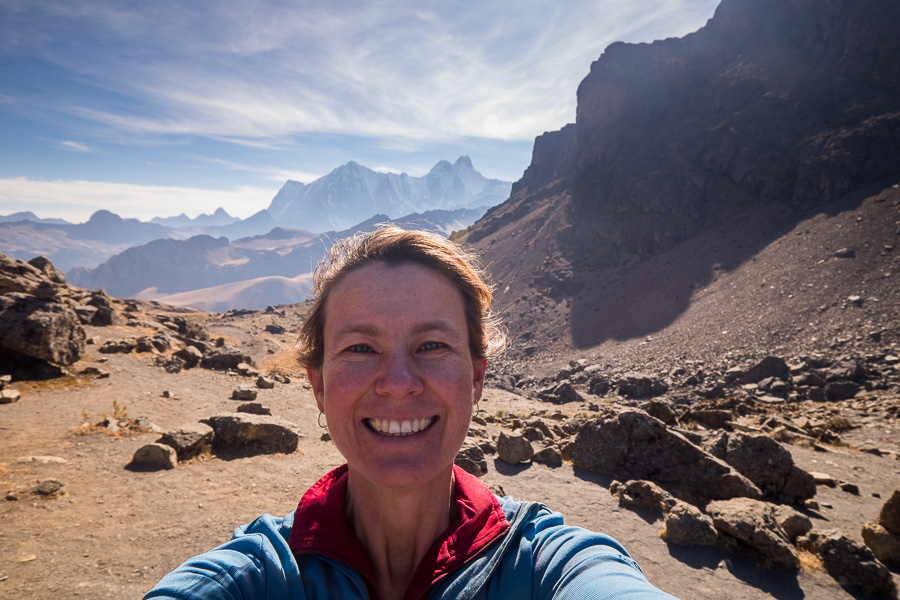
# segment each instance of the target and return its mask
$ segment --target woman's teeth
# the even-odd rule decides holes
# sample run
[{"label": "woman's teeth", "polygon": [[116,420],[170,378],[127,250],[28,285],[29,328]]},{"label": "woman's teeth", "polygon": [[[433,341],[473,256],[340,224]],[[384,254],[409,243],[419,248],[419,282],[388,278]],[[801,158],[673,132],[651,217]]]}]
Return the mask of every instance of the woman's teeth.
[{"label": "woman's teeth", "polygon": [[367,423],[372,430],[386,435],[397,436],[405,436],[428,428],[432,422],[432,417],[400,421],[384,419],[367,419]]}]

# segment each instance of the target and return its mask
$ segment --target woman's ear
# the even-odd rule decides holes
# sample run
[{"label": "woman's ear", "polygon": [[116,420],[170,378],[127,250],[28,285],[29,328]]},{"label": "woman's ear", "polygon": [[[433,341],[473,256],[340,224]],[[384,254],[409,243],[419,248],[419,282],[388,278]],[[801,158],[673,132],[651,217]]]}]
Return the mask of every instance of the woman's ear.
[{"label": "woman's ear", "polygon": [[324,412],[324,387],[321,375],[321,369],[306,368],[306,373],[315,397],[317,406],[320,412]]},{"label": "woman's ear", "polygon": [[482,395],[483,390],[487,364],[487,359],[481,359],[473,361],[473,369],[474,373],[473,382],[473,402],[479,401]]}]

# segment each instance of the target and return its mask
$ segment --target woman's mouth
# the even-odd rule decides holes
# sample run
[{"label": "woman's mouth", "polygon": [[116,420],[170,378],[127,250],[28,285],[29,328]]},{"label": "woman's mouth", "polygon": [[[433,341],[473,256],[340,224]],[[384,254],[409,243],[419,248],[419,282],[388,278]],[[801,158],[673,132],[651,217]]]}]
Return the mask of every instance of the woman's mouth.
[{"label": "woman's mouth", "polygon": [[379,434],[383,435],[399,437],[406,436],[425,430],[432,424],[434,417],[426,417],[424,418],[398,421],[399,420],[381,419],[365,419],[366,425],[373,431]]}]

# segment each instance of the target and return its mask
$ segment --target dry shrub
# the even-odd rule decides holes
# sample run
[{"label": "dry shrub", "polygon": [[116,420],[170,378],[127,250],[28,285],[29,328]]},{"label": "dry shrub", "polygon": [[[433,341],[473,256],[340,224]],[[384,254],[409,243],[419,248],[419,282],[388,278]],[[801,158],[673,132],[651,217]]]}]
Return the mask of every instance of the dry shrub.
[{"label": "dry shrub", "polygon": [[854,428],[854,425],[846,418],[842,416],[836,416],[829,419],[825,425],[828,430],[838,433]]}]

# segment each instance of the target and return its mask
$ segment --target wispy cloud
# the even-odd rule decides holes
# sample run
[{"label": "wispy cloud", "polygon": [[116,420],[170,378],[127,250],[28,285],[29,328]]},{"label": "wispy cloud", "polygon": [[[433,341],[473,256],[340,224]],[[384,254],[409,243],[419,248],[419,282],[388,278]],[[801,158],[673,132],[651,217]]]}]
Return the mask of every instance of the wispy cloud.
[{"label": "wispy cloud", "polygon": [[76,152],[88,153],[93,151],[87,144],[80,142],[68,140],[59,142],[59,146],[63,149]]},{"label": "wispy cloud", "polygon": [[[649,0],[639,3],[622,0],[594,0],[571,3],[502,0],[459,7],[448,3],[403,1],[352,1],[337,3],[291,3],[274,0],[183,3],[172,0],[128,5],[102,0],[45,1],[16,13],[18,26],[36,34],[30,42],[17,35],[17,47],[77,73],[93,84],[139,100],[136,107],[123,107],[120,102],[71,102],[66,111],[116,131],[142,135],[200,135],[248,141],[309,132],[414,140],[445,140],[466,137],[525,140],[574,120],[576,86],[606,45],[618,39],[646,39],[679,35],[697,27],[712,14],[715,0]],[[4,36],[15,24],[0,29]]]},{"label": "wispy cloud", "polygon": [[0,179],[0,210],[5,214],[29,210],[42,217],[64,218],[73,222],[83,222],[99,209],[109,210],[124,217],[148,220],[157,216],[171,216],[183,213],[193,217],[203,213],[210,213],[220,206],[234,216],[245,218],[267,207],[278,188],[239,187],[231,190],[215,190],[168,186],[148,186],[119,183],[71,180],[43,181],[20,177]]}]

